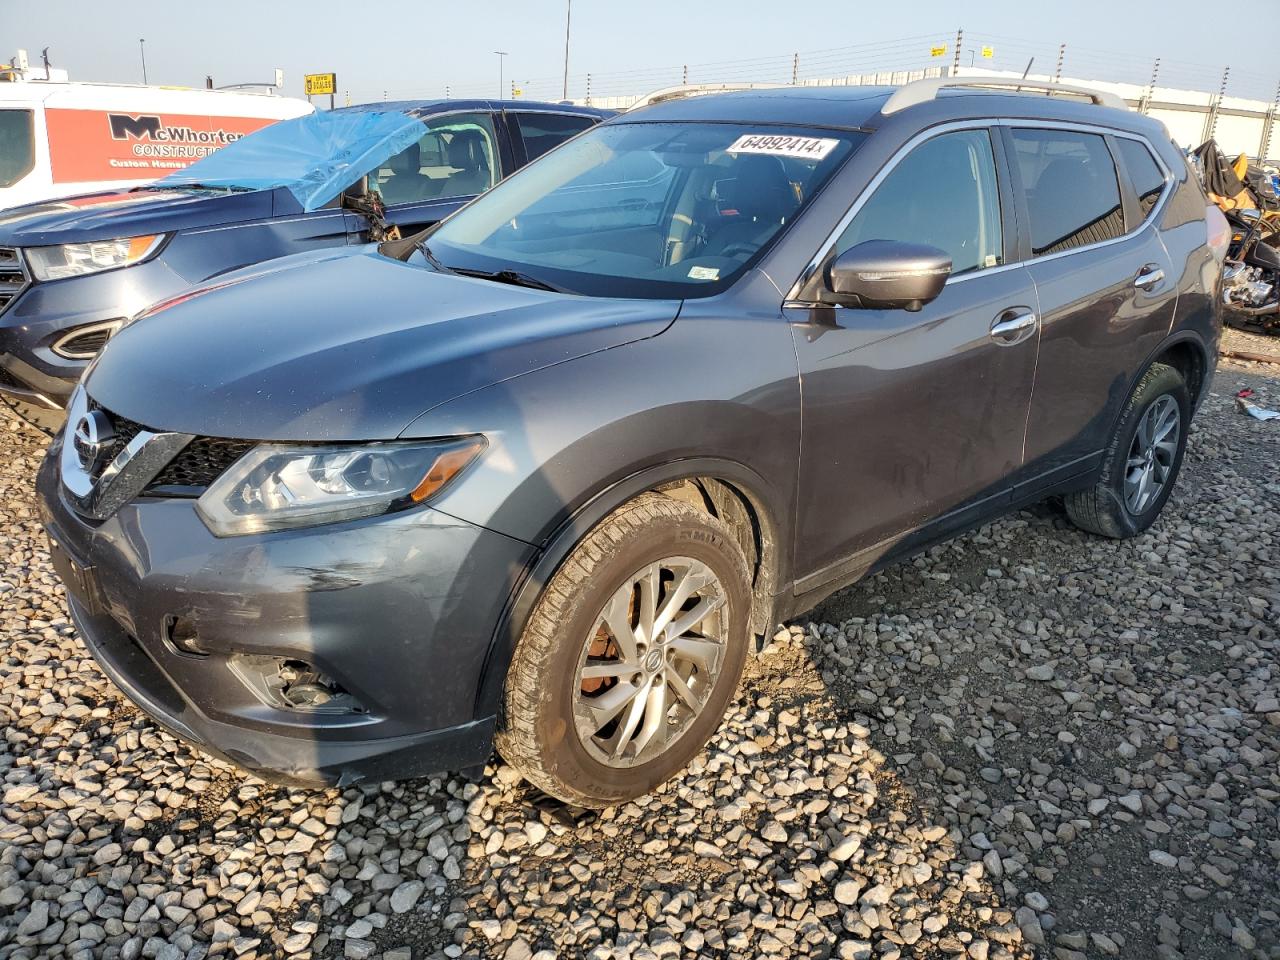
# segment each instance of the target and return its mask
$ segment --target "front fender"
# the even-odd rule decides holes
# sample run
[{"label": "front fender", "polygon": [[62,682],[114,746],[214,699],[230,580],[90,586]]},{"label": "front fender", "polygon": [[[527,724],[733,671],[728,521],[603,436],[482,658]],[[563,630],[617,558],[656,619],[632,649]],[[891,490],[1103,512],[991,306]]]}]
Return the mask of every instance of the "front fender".
[{"label": "front fender", "polygon": [[772,542],[770,583],[774,591],[788,588],[800,431],[800,385],[788,327],[780,316],[728,319],[706,309],[683,314],[663,335],[593,354],[500,383],[442,405],[405,431],[406,436],[486,434],[491,446],[459,482],[432,504],[438,510],[535,545],[541,550],[496,628],[478,696],[478,716],[496,707],[513,650],[536,598],[575,544],[604,517],[635,495],[669,481],[710,476],[731,486],[750,502]]}]

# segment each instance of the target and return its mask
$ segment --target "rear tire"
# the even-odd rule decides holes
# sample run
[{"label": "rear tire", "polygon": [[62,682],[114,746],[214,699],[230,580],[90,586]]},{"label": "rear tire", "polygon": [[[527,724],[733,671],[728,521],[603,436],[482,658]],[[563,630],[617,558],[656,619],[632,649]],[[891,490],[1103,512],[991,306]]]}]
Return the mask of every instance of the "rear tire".
[{"label": "rear tire", "polygon": [[1157,362],[1148,369],[1133,391],[1119,419],[1104,458],[1101,475],[1094,487],[1065,496],[1064,502],[1069,518],[1083,530],[1121,540],[1141,534],[1155,522],[1172,492],[1183,459],[1191,413],[1191,401],[1185,381],[1175,368]]},{"label": "rear tire", "polygon": [[643,795],[681,770],[714,733],[736,691],[748,647],[751,576],[742,550],[729,526],[689,505],[657,494],[644,494],[622,507],[590,532],[573,550],[543,591],[516,647],[506,682],[496,741],[497,751],[531,783],[563,801],[585,807],[607,807]]}]

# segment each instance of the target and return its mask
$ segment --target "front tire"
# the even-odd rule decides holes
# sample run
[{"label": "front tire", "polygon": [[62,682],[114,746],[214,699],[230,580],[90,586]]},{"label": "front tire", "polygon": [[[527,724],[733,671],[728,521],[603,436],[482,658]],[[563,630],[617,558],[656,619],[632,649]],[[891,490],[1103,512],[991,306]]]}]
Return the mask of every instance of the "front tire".
[{"label": "front tire", "polygon": [[1183,459],[1191,414],[1191,401],[1185,381],[1177,369],[1157,362],[1150,367],[1136,386],[1121,415],[1104,458],[1101,476],[1092,488],[1067,495],[1064,499],[1066,510],[1073,523],[1085,531],[1123,540],[1140,534],[1154,523],[1170,496]]},{"label": "front tire", "polygon": [[744,554],[729,526],[687,504],[656,494],[645,494],[625,505],[595,528],[577,545],[545,588],[517,645],[507,678],[496,740],[497,751],[529,781],[552,796],[582,807],[605,807],[643,795],[681,770],[714,733],[735,693],[748,648],[750,577]]}]

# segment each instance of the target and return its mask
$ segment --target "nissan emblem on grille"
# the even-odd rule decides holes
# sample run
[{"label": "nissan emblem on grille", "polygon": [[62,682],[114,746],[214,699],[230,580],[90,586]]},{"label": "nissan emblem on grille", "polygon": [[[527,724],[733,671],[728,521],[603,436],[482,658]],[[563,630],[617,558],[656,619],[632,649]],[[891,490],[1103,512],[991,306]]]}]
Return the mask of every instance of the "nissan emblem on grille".
[{"label": "nissan emblem on grille", "polygon": [[85,412],[76,423],[72,436],[72,442],[82,469],[90,475],[95,474],[102,465],[102,460],[109,449],[110,442],[116,434],[109,418],[101,409]]}]

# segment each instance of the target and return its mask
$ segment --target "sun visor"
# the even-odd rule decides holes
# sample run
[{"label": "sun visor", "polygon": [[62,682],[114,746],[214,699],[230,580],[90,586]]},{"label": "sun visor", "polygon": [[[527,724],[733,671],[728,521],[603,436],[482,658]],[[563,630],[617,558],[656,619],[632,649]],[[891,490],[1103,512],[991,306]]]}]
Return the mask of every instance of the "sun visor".
[{"label": "sun visor", "polygon": [[318,112],[294,119],[280,121],[233,142],[189,166],[156,182],[154,189],[197,185],[235,189],[262,189],[287,188],[307,212],[322,207],[359,178],[421,138],[425,131],[421,119],[398,111],[340,111]]}]

